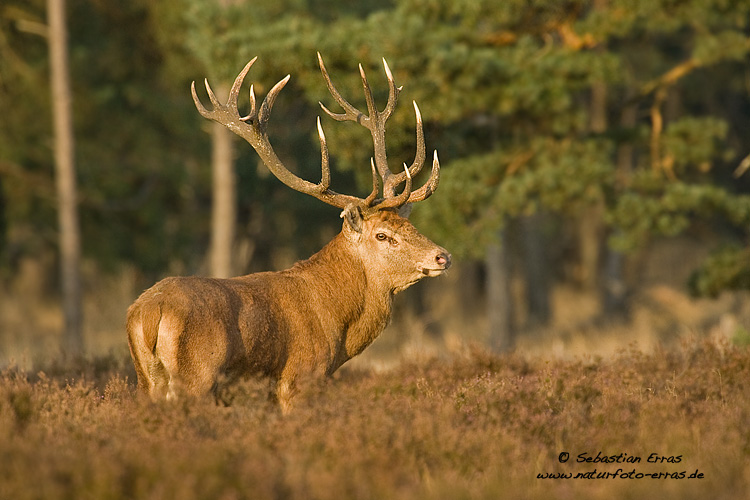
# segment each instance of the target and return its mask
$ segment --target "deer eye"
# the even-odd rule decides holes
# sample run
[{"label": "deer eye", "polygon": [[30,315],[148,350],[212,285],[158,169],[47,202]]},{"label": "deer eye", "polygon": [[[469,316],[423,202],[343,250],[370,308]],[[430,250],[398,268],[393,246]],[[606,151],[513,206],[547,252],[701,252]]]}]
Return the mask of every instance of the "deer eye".
[{"label": "deer eye", "polygon": [[376,239],[380,241],[385,241],[389,238],[388,237],[385,233],[377,233],[376,235]]}]

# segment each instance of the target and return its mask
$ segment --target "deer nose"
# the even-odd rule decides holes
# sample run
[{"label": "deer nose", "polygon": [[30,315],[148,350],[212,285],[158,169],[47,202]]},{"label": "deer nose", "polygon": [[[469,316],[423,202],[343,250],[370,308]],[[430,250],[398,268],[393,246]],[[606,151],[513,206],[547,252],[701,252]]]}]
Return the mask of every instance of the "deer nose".
[{"label": "deer nose", "polygon": [[451,264],[451,256],[449,253],[445,252],[440,252],[436,257],[436,263],[441,266],[445,269],[449,268]]}]

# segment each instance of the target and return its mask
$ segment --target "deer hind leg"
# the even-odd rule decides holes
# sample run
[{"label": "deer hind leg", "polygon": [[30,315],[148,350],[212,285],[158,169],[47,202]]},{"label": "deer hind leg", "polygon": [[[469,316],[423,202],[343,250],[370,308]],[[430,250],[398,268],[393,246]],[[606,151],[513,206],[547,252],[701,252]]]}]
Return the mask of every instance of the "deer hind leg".
[{"label": "deer hind leg", "polygon": [[149,360],[148,369],[150,381],[149,394],[152,400],[156,401],[159,400],[170,399],[170,377],[164,365],[158,357],[155,356]]},{"label": "deer hind leg", "polygon": [[159,400],[176,401],[186,394],[186,389],[179,375],[178,367],[175,365],[176,361],[169,356],[161,357],[158,348],[149,368],[152,382],[151,391],[152,400]]},{"label": "deer hind leg", "polygon": [[152,334],[148,325],[144,326],[142,319],[137,313],[129,317],[127,326],[129,347],[137,375],[138,389],[141,394],[149,396],[153,400],[162,399],[166,393],[166,383],[168,375],[164,366],[153,350],[156,336]]},{"label": "deer hind leg", "polygon": [[282,377],[278,382],[276,388],[276,397],[282,413],[283,415],[287,415],[291,412],[292,408],[291,402],[293,398],[298,392],[294,378],[286,378]]}]

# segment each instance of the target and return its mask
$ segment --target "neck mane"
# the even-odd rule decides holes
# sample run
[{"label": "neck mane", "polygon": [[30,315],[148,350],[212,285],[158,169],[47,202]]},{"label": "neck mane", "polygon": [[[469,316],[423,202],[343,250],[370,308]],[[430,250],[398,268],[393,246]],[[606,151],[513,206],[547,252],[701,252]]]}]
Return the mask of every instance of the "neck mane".
[{"label": "neck mane", "polygon": [[360,353],[375,340],[389,322],[391,314],[392,294],[390,287],[379,278],[371,276],[365,264],[357,253],[348,243],[344,235],[340,233],[322,249],[308,259],[298,262],[288,271],[303,276],[318,293],[319,310],[331,315],[336,325],[335,332],[326,332],[327,335],[334,335],[339,351],[336,356],[334,370],[344,362]]}]

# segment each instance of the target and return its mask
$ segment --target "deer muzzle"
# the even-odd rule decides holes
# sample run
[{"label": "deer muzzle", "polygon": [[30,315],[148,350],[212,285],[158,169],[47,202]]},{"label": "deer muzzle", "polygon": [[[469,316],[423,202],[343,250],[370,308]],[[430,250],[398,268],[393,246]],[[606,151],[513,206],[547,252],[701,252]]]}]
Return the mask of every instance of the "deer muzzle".
[{"label": "deer muzzle", "polygon": [[445,249],[440,249],[434,258],[434,262],[429,265],[420,266],[420,272],[428,277],[434,277],[440,275],[451,266],[451,255]]}]

